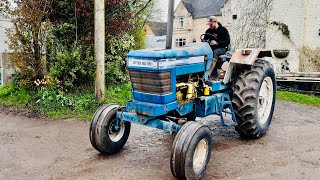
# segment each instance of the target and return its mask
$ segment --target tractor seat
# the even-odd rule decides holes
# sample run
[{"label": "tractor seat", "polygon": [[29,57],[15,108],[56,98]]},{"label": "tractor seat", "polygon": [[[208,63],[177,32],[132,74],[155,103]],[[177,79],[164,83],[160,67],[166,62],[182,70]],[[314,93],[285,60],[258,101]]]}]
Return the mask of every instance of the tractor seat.
[{"label": "tractor seat", "polygon": [[222,62],[224,62],[228,61],[229,62],[232,56],[232,54],[231,50],[229,50],[225,53],[227,54],[221,55],[219,56],[219,60],[220,58]]}]

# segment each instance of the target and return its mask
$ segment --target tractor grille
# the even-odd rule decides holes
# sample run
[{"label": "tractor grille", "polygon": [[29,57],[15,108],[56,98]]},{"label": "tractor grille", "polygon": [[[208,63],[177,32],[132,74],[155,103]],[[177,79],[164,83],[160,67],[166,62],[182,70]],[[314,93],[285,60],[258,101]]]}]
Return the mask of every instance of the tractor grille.
[{"label": "tractor grille", "polygon": [[133,88],[136,91],[153,94],[161,94],[159,95],[167,94],[171,93],[171,71],[157,72],[139,71],[135,71],[131,70],[129,72]]}]

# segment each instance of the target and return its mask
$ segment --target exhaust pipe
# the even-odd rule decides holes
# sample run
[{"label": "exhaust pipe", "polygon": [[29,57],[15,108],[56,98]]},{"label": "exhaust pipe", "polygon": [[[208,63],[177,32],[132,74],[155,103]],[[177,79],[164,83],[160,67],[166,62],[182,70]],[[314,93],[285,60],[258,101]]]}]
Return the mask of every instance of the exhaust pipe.
[{"label": "exhaust pipe", "polygon": [[174,8],[175,0],[169,0],[168,15],[167,22],[167,26],[166,43],[166,49],[172,49],[172,44],[173,28],[174,12]]}]

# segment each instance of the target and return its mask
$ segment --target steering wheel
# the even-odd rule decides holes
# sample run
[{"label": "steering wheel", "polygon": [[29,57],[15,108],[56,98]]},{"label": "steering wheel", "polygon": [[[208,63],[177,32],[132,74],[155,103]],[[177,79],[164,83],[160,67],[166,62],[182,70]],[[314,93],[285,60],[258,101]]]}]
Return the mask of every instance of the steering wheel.
[{"label": "steering wheel", "polygon": [[[209,43],[213,40],[217,41],[217,37],[213,35],[208,33],[205,33],[200,36],[201,42],[208,42]],[[209,39],[205,40],[204,38],[206,35],[210,36]]]}]

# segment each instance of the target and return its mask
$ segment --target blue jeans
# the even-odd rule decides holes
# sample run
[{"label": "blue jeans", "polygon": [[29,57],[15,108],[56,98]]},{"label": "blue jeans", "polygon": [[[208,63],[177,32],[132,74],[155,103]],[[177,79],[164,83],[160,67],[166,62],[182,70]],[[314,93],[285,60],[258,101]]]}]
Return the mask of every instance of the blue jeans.
[{"label": "blue jeans", "polygon": [[213,58],[216,60],[218,60],[219,56],[226,54],[226,48],[217,48],[219,49],[215,49],[213,52]]},{"label": "blue jeans", "polygon": [[213,52],[213,61],[217,61],[217,62],[216,66],[211,75],[213,77],[218,75],[217,70],[218,69],[220,69],[223,63],[221,60],[219,61],[218,62],[219,56],[226,54],[226,48],[217,48],[219,49],[215,49]]}]

